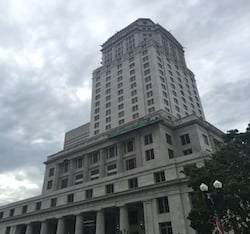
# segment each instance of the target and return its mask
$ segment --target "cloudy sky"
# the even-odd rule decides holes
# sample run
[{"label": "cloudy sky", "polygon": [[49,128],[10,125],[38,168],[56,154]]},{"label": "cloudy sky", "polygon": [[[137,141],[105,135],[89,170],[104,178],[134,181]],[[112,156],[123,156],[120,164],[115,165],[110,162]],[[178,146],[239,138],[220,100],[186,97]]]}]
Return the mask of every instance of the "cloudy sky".
[{"label": "cloudy sky", "polygon": [[224,131],[237,128],[243,132],[250,120],[250,0],[242,0],[128,0],[124,1],[118,0],[74,0],[70,1],[62,0],[0,0],[0,152],[1,161],[0,168],[0,205],[39,194],[41,190],[44,168],[43,164],[47,156],[62,149],[64,136],[64,132],[69,130],[89,121],[90,117],[91,85],[91,72],[100,65],[100,45],[109,37],[138,18],[149,18],[167,28],[180,42],[185,47],[187,64],[195,74],[207,120]]}]

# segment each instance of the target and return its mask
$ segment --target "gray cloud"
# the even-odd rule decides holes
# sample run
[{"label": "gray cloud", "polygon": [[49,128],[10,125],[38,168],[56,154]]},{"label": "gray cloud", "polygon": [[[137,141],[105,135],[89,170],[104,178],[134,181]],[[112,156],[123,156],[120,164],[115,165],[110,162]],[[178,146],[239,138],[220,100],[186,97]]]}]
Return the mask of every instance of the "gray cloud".
[{"label": "gray cloud", "polygon": [[[192,0],[168,1],[160,0],[156,2],[147,0],[129,0],[125,2],[113,0],[107,1],[96,0],[92,1],[47,1],[28,0],[21,4],[17,1],[0,2],[0,8],[6,10],[1,12],[0,19],[0,76],[1,82],[0,93],[0,154],[1,159],[0,176],[13,176],[14,180],[20,183],[17,188],[5,188],[0,182],[0,188],[6,196],[0,198],[0,204],[40,193],[44,168],[42,162],[46,160],[46,156],[62,149],[64,132],[89,121],[90,115],[90,100],[87,95],[83,100],[78,96],[77,92],[80,88],[91,89],[91,72],[100,65],[100,45],[116,32],[140,17],[147,17],[167,28],[186,48],[187,63],[196,76],[207,119],[223,130],[239,127],[243,131],[250,115],[249,108],[249,78],[248,74],[250,65],[249,45],[250,35],[248,24],[250,20],[250,2],[246,0],[224,0],[218,1]],[[37,185],[29,188],[25,188],[25,183]],[[23,194],[18,197],[14,194]]]}]

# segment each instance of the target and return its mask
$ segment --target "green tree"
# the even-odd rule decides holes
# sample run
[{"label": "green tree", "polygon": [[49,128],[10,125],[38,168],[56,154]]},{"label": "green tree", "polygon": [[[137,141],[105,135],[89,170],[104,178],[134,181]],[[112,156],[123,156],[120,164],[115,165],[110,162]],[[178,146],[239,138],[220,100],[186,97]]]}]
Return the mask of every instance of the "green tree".
[{"label": "green tree", "polygon": [[204,166],[199,168],[194,164],[185,166],[183,171],[189,178],[189,185],[193,190],[191,197],[193,206],[189,214],[188,218],[191,222],[191,226],[201,234],[210,234],[215,228],[215,224],[213,212],[212,210],[208,209],[199,187],[201,183],[206,183],[211,189],[213,182],[217,179],[223,183],[223,205],[221,201],[217,201],[217,209],[220,216],[222,225],[226,231],[232,229],[237,233],[246,234],[250,234],[250,154],[250,123],[245,133],[239,133],[238,130],[231,130],[227,132],[224,137],[224,143],[221,147],[220,150],[213,154],[209,160],[205,161]]}]

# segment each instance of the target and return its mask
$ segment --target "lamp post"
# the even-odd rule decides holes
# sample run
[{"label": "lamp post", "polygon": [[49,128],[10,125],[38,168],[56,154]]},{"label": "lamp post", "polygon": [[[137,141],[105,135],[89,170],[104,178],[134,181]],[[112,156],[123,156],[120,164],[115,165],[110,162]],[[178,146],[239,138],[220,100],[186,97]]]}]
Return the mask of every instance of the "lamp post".
[{"label": "lamp post", "polygon": [[220,181],[216,180],[215,180],[213,184],[214,189],[215,187],[215,192],[213,193],[209,193],[208,190],[208,186],[204,183],[203,182],[200,186],[200,189],[202,192],[207,205],[210,210],[211,208],[214,214],[215,222],[218,230],[220,234],[224,234],[224,231],[222,226],[220,220],[218,212],[218,207],[221,205],[222,201],[222,193],[221,195],[222,184]]}]

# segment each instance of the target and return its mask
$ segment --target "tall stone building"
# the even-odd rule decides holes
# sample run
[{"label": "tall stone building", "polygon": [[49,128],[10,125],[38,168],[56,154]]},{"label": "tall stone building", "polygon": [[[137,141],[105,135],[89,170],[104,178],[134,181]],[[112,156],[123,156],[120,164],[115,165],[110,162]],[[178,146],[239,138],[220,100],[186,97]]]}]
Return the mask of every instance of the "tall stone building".
[{"label": "tall stone building", "polygon": [[181,172],[184,165],[192,163],[202,165],[205,158],[216,150],[222,142],[221,138],[222,132],[210,124],[206,122],[193,73],[186,66],[183,48],[177,40],[166,30],[149,19],[138,19],[124,29],[118,32],[104,43],[102,47],[102,65],[93,72],[93,83],[91,117],[91,122],[65,133],[64,149],[59,152],[48,157],[45,163],[46,169],[42,191],[41,195],[0,207],[0,234],[115,234],[120,233],[143,234],[195,234],[186,217],[191,207],[189,194],[191,189],[187,187],[187,178]]}]

